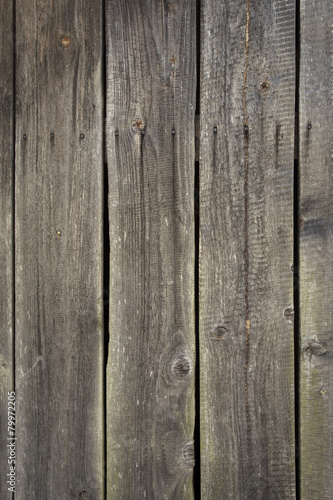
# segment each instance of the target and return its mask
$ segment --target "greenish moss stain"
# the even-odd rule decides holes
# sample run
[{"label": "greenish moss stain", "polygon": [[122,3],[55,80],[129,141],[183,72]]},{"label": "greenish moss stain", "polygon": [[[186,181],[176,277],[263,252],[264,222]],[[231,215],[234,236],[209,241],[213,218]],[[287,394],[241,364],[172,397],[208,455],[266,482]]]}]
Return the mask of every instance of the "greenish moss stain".
[{"label": "greenish moss stain", "polygon": [[[328,422],[328,413],[324,399],[320,394],[320,388],[322,384],[318,371],[309,360],[302,359],[301,368],[301,467],[301,490],[302,498],[312,500],[321,490],[326,481],[323,465],[323,457],[328,457],[330,452],[328,439],[322,439],[318,442],[317,437],[320,433],[323,437],[327,434]],[[312,465],[315,465],[315,474],[312,469]],[[311,406],[308,404],[311,400]]]}]

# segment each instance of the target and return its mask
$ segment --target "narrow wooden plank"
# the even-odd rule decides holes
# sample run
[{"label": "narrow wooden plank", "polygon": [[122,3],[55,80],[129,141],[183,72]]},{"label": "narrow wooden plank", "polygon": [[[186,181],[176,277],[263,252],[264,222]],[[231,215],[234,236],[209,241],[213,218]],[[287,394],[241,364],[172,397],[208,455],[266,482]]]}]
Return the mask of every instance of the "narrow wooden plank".
[{"label": "narrow wooden plank", "polygon": [[102,499],[104,481],[103,388],[102,269],[102,183],[103,161],[102,26],[102,1],[84,0],[78,2],[39,0],[33,1],[17,0],[16,109],[16,371],[18,417],[17,428],[17,449],[18,471],[17,499],[84,498]]},{"label": "narrow wooden plank", "polygon": [[109,177],[110,243],[111,250],[110,279],[110,339],[107,372],[107,498],[178,499],[193,498],[192,484],[193,460],[195,339],[194,334],[194,167],[195,153],[194,140],[196,72],[195,35],[195,3],[190,0],[169,1],[153,0],[108,0],[106,9],[107,75],[107,153]]},{"label": "narrow wooden plank", "polygon": [[235,0],[202,0],[201,102],[200,197],[200,322],[201,442],[202,499],[289,499],[295,497],[294,424],[293,290],[293,184],[295,80],[294,54],[295,48],[295,8],[293,0],[266,0],[258,2]]},{"label": "narrow wooden plank", "polygon": [[12,494],[7,489],[11,486],[6,482],[10,479],[8,475],[12,464],[8,464],[9,450],[6,445],[13,443],[8,438],[7,426],[8,418],[7,408],[8,392],[14,391],[13,346],[13,195],[13,160],[14,154],[13,133],[14,99],[13,101],[14,56],[13,1],[0,0],[0,7],[1,14],[0,23],[0,65],[1,69],[0,76],[0,166],[1,170],[0,199],[1,239],[0,252],[0,388],[0,399],[1,403],[0,410],[0,498],[5,499],[11,498]]},{"label": "narrow wooden plank", "polygon": [[333,13],[333,4],[329,0],[318,2],[311,0],[302,0],[300,4],[301,9],[300,82],[300,124],[299,128],[300,148],[300,270],[300,325],[301,341],[300,364],[300,413],[301,435],[300,474],[302,500],[318,498],[331,500],[333,493],[333,403],[331,395],[333,390],[333,309],[332,305],[333,289],[333,206],[332,202],[333,182],[332,172],[333,84],[333,35],[332,31]]}]

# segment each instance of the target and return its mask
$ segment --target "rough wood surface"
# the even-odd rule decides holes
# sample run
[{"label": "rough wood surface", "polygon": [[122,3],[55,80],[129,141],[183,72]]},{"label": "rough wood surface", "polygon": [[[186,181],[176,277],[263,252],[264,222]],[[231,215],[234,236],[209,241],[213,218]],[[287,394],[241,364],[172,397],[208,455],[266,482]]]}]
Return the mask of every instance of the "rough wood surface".
[{"label": "rough wood surface", "polygon": [[333,389],[333,310],[332,306],[333,286],[333,205],[332,201],[333,185],[332,137],[333,121],[333,103],[332,99],[333,79],[332,73],[333,59],[333,35],[332,31],[333,5],[329,0],[318,2],[311,0],[302,0],[301,6],[300,113],[299,137],[300,141],[300,270],[300,331],[301,335],[300,358],[300,399],[301,449],[300,464],[301,496],[302,500],[323,499],[331,499],[333,495],[333,405],[332,393]]},{"label": "rough wood surface", "polygon": [[17,500],[36,499],[104,498],[103,404],[102,254],[103,99],[102,94],[102,1],[84,0],[79,2],[40,0],[34,2],[18,0],[16,4],[17,43],[16,48],[16,263],[16,359],[18,484],[16,496]]},{"label": "rough wood surface", "polygon": [[0,0],[0,7],[1,14],[0,21],[0,69],[0,165],[1,171],[0,194],[0,217],[1,225],[0,264],[0,375],[0,482],[0,498],[5,499],[11,498],[11,494],[8,490],[9,484],[7,484],[9,470],[7,440],[8,435],[7,430],[8,415],[7,410],[7,400],[8,392],[14,390],[13,355],[13,198],[12,194],[13,188],[13,161],[14,141],[13,121],[14,111],[13,107],[14,49],[13,16],[13,1]]},{"label": "rough wood surface", "polygon": [[110,336],[107,378],[107,492],[109,499],[193,499],[192,483],[193,459],[195,342],[194,335],[194,140],[196,72],[195,33],[195,3],[190,0],[171,1],[149,0],[108,0],[106,7],[107,81],[107,157],[109,177],[109,203],[111,262],[110,273]]},{"label": "rough wood surface", "polygon": [[235,0],[202,0],[201,56],[200,233],[200,321],[201,445],[202,499],[295,499],[294,428],[293,286],[293,180],[295,80],[294,55],[295,13],[293,0],[266,0],[259,2]]}]

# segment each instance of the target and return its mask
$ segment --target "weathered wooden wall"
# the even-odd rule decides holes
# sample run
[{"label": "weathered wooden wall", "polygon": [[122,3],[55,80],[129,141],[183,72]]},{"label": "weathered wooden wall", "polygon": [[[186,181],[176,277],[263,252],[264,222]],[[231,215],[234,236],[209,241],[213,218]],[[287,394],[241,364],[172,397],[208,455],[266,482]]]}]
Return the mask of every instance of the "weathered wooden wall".
[{"label": "weathered wooden wall", "polygon": [[144,499],[333,499],[332,306],[332,187],[332,35],[333,7],[329,0],[160,0],[0,1],[1,178],[0,317],[0,498],[12,498],[8,490],[7,393],[15,388],[17,401],[16,454],[16,499],[76,498],[121,500]]}]

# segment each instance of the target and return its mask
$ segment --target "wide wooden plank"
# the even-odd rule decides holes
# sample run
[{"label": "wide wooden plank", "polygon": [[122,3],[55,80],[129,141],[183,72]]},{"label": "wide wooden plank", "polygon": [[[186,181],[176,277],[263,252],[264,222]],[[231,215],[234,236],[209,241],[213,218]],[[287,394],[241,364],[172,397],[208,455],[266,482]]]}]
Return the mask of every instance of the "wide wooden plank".
[{"label": "wide wooden plank", "polygon": [[293,184],[295,80],[294,54],[295,44],[295,8],[293,0],[265,0],[258,2],[235,0],[202,0],[201,44],[200,199],[200,317],[201,443],[202,499],[289,499],[295,497],[293,307]]},{"label": "wide wooden plank", "polygon": [[11,498],[12,494],[7,489],[11,486],[7,482],[12,464],[8,464],[9,450],[6,446],[13,441],[8,441],[7,422],[8,422],[7,405],[8,392],[14,391],[13,348],[13,195],[13,177],[14,143],[13,122],[14,110],[13,106],[14,50],[13,1],[0,0],[0,7],[1,14],[0,21],[0,65],[1,69],[0,76],[0,166],[1,170],[0,197],[1,241],[0,250],[0,374],[0,399],[1,403],[0,410],[0,498],[5,499]]},{"label": "wide wooden plank", "polygon": [[30,1],[16,0],[17,43],[16,48],[16,210],[16,378],[17,400],[17,450],[18,472],[17,499],[78,498],[104,499],[103,368],[102,286],[102,177],[103,171],[102,2],[93,0],[76,2],[43,0]]},{"label": "wide wooden plank", "polygon": [[301,344],[300,357],[300,441],[301,445],[300,462],[301,496],[302,500],[318,498],[323,499],[331,499],[333,494],[333,402],[331,395],[333,390],[333,309],[332,305],[333,289],[333,205],[332,201],[333,183],[332,139],[333,117],[333,102],[332,98],[333,82],[333,35],[332,31],[333,13],[333,3],[328,0],[317,2],[313,0],[302,0],[300,4],[301,10],[300,24],[301,28],[300,45],[300,86],[299,103],[300,107],[299,126],[300,153],[299,157],[300,185],[300,323]]},{"label": "wide wooden plank", "polygon": [[169,1],[155,0],[108,0],[106,6],[107,82],[107,156],[109,179],[110,259],[110,336],[107,372],[107,494],[110,499],[177,499],[193,498],[192,478],[193,470],[194,393],[195,340],[194,335],[194,136],[196,73],[195,19],[196,3],[190,0]]}]

